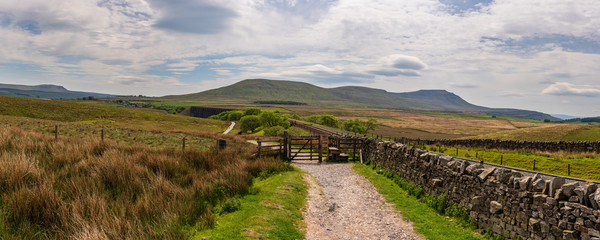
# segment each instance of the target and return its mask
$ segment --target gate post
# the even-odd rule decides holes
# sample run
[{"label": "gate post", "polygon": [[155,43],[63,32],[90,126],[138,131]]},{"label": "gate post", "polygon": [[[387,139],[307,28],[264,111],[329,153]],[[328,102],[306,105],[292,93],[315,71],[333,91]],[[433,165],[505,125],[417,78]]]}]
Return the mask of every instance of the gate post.
[{"label": "gate post", "polygon": [[283,149],[284,147],[283,152],[287,159],[288,157],[289,159],[288,150],[288,131],[284,131],[283,136],[283,147],[282,145]]},{"label": "gate post", "polygon": [[318,162],[321,163],[322,161],[322,137],[323,136],[319,135],[318,142]]},{"label": "gate post", "polygon": [[352,139],[353,148],[352,159],[354,162],[356,159],[356,150],[357,148],[356,139]]},{"label": "gate post", "polygon": [[309,147],[310,153],[310,159],[312,162],[313,158],[312,160],[313,156],[313,144],[314,138],[309,138],[309,143],[310,147],[309,145],[310,149]]}]

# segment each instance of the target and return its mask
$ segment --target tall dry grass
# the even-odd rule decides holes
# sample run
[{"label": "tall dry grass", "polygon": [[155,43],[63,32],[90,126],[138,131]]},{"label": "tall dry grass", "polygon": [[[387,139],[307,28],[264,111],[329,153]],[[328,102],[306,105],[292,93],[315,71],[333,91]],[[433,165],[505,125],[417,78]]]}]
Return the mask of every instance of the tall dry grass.
[{"label": "tall dry grass", "polygon": [[240,144],[222,151],[187,151],[183,154],[180,149],[153,149],[142,146],[125,146],[109,141],[102,142],[96,139],[64,138],[55,141],[52,136],[26,132],[18,128],[2,128],[0,132],[0,239],[180,239],[189,237],[185,226],[210,226],[215,222],[211,209],[233,196],[247,193],[253,178],[264,172],[285,171],[289,166],[276,159],[251,157],[252,147]]}]

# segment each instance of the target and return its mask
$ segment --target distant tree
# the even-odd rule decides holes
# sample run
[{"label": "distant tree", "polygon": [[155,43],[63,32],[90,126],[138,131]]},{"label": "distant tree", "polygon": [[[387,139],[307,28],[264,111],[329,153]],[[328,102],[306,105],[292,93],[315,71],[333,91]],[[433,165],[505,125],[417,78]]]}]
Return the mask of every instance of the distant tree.
[{"label": "distant tree", "polygon": [[261,112],[262,111],[258,108],[250,107],[252,108],[247,108],[244,112],[244,116],[255,115],[259,115]]},{"label": "distant tree", "polygon": [[339,127],[340,120],[332,115],[321,115],[320,120],[319,118],[319,123],[326,126],[335,127]]},{"label": "distant tree", "polygon": [[358,119],[352,120],[347,120],[343,122],[342,127],[344,130],[356,133],[361,134],[367,133],[376,129],[377,125],[377,120],[372,118],[367,121],[362,121]]},{"label": "distant tree", "polygon": [[274,112],[262,112],[259,116],[262,126],[266,128],[280,125],[281,121],[282,123],[281,115]]},{"label": "distant tree", "polygon": [[367,132],[367,129],[362,125],[360,120],[356,119],[358,120],[347,120],[342,123],[342,126],[344,130],[360,134],[363,134]]},{"label": "distant tree", "polygon": [[547,123],[551,122],[552,121],[548,119],[544,119],[544,122]]},{"label": "distant tree", "polygon": [[307,121],[313,123],[317,123],[318,125],[321,116],[319,115],[310,115],[304,118],[306,122]]},{"label": "distant tree", "polygon": [[227,120],[230,121],[238,121],[244,116],[244,112],[242,111],[230,111],[227,116]]},{"label": "distant tree", "polygon": [[367,121],[362,123],[362,125],[366,128],[366,132],[372,131],[375,130],[378,125],[377,124],[377,120],[373,118],[371,118]]},{"label": "distant tree", "polygon": [[258,116],[252,115],[248,115],[250,116],[245,116],[240,119],[240,128],[242,132],[254,132],[255,130],[256,129],[261,126],[261,120]]}]

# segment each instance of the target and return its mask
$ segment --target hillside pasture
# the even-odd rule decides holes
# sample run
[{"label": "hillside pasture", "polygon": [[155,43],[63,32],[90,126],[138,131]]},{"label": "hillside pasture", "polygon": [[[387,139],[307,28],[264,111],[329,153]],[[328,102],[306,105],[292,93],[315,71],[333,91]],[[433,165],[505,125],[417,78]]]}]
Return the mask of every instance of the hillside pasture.
[{"label": "hillside pasture", "polygon": [[567,124],[545,124],[540,126],[527,128],[516,129],[508,131],[501,131],[494,133],[486,134],[473,137],[472,138],[494,139],[511,140],[545,141],[585,141],[598,139],[598,137],[593,136],[594,130],[585,130],[587,129],[594,128],[585,125]]},{"label": "hillside pasture", "polygon": [[0,239],[180,239],[189,237],[190,230],[194,228],[202,229],[214,225],[213,208],[222,204],[229,198],[247,193],[253,178],[264,172],[276,172],[290,167],[272,158],[251,158],[252,146],[240,146],[217,152],[188,150],[184,153],[175,149],[154,149],[139,145],[125,146],[109,140],[101,141],[95,137],[87,139],[62,137],[57,140],[47,134],[33,133],[14,127],[1,127],[0,132]]}]

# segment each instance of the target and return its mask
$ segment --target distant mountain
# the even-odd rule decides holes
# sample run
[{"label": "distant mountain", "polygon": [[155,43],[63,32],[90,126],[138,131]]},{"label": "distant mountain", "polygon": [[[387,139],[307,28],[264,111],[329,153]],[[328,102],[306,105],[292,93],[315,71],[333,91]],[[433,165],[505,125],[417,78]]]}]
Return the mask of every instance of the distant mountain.
[{"label": "distant mountain", "polygon": [[584,117],[575,116],[560,114],[550,114],[550,115],[560,119],[565,120],[577,118],[582,118]]},{"label": "distant mountain", "polygon": [[73,99],[85,97],[93,97],[97,98],[108,97],[114,96],[114,95],[98,93],[88,92],[70,91],[61,86],[48,84],[32,86],[23,85],[5,84],[0,84],[0,96],[26,97],[27,98],[55,99]]},{"label": "distant mountain", "polygon": [[557,122],[568,123],[600,123],[600,116],[596,117],[578,118],[573,118],[565,120],[559,121]]},{"label": "distant mountain", "polygon": [[305,103],[318,106],[344,106],[389,108],[425,111],[453,111],[475,113],[542,120],[548,119],[554,121],[559,119],[544,113],[533,111],[514,109],[502,109],[488,108],[471,104],[453,93],[443,90],[422,90],[414,92],[398,93],[388,92],[384,90],[364,87],[350,86],[331,88],[324,88],[302,82],[260,79],[248,79],[228,86],[197,93],[182,95],[165,96],[164,99],[211,100],[235,100],[251,102],[262,101],[291,101]]}]

